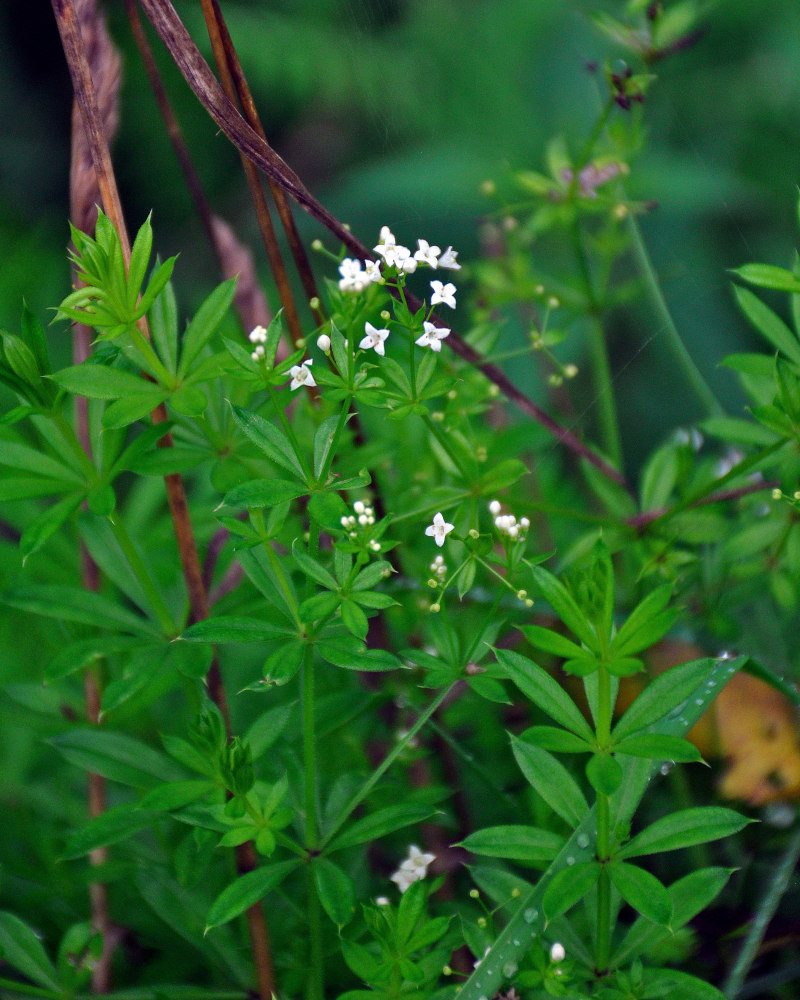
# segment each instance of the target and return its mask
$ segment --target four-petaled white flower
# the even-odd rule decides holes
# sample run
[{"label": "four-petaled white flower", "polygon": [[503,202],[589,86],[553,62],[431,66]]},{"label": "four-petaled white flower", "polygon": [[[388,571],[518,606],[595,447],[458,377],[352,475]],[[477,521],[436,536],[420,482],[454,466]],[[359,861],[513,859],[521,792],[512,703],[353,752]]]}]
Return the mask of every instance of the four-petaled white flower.
[{"label": "four-petaled white flower", "polygon": [[427,873],[427,868],[435,859],[435,855],[421,852],[416,845],[410,845],[408,858],[401,863],[397,871],[390,878],[396,883],[401,893],[405,892],[413,882],[423,880]]},{"label": "four-petaled white flower", "polygon": [[359,346],[362,350],[374,349],[377,354],[385,356],[385,348],[384,343],[390,332],[388,329],[376,329],[371,323],[365,322],[365,337],[360,341]]},{"label": "four-petaled white flower", "polygon": [[397,246],[395,238],[388,226],[383,226],[380,231],[379,244],[374,247],[372,251],[383,257],[388,267],[394,264],[396,250]]},{"label": "four-petaled white flower", "polygon": [[381,261],[374,261],[368,260],[364,263],[365,273],[370,282],[377,283],[382,282],[381,265]]},{"label": "four-petaled white flower", "polygon": [[426,320],[423,324],[424,332],[415,342],[418,346],[425,347],[429,347],[435,352],[441,352],[441,341],[447,337],[451,332],[448,328],[438,327]]},{"label": "four-petaled white flower", "polygon": [[370,280],[366,272],[362,270],[362,265],[360,261],[350,258],[344,258],[339,266],[339,271],[342,277],[339,282],[339,286],[340,290],[358,292],[363,291],[368,285]]},{"label": "four-petaled white flower", "polygon": [[414,255],[416,260],[427,264],[432,268],[436,269],[438,265],[438,257],[441,252],[440,247],[435,245],[431,246],[428,242],[422,239],[418,239],[418,249]]},{"label": "four-petaled white flower", "polygon": [[290,373],[291,377],[290,390],[294,390],[304,385],[311,386],[315,386],[316,382],[310,370],[309,366],[313,364],[313,359],[307,359],[300,365],[291,366]]},{"label": "four-petaled white flower", "polygon": [[461,269],[461,265],[457,263],[457,259],[458,251],[453,250],[452,246],[448,246],[444,253],[439,257],[438,266],[447,269],[457,270]]},{"label": "four-petaled white flower", "polygon": [[427,536],[433,537],[438,547],[443,547],[447,534],[454,530],[454,525],[445,521],[441,512],[437,512],[433,519],[433,523],[424,530]]},{"label": "four-petaled white flower", "polygon": [[431,305],[435,305],[441,303],[445,304],[454,309],[456,305],[455,297],[456,287],[451,283],[444,284],[439,281],[435,280],[430,283],[433,293],[431,300]]},{"label": "four-petaled white flower", "polygon": [[400,271],[407,273],[413,273],[417,268],[417,260],[411,255],[411,251],[405,246],[399,245],[394,248],[393,261],[394,266]]}]

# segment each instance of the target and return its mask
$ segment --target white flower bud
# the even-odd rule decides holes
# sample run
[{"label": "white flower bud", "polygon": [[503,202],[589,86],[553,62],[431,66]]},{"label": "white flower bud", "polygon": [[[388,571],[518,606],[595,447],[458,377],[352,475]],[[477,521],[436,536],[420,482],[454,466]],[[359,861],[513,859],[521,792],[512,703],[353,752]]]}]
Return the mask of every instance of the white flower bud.
[{"label": "white flower bud", "polygon": [[500,512],[501,508],[501,503],[495,499],[490,501],[488,505],[488,510],[493,516],[497,516]]},{"label": "white flower bud", "polygon": [[555,942],[552,946],[550,952],[550,957],[552,962],[557,963],[564,961],[566,954],[564,947],[560,942]]},{"label": "white flower bud", "polygon": [[330,337],[326,334],[321,334],[317,339],[317,346],[322,352],[327,354],[331,349],[331,341]]}]

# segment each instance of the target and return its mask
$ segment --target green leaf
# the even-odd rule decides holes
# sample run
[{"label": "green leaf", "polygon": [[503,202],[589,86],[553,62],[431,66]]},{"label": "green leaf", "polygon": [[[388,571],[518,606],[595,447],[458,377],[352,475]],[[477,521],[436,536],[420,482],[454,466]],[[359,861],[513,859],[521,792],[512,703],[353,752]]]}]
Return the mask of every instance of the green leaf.
[{"label": "green leaf", "polygon": [[230,616],[219,616],[203,620],[188,627],[179,637],[180,641],[218,643],[264,642],[292,634],[287,628],[271,624],[263,619],[232,615]]},{"label": "green leaf", "polygon": [[525,862],[536,862],[552,860],[564,846],[564,837],[549,831],[535,827],[519,825],[505,825],[486,828],[469,835],[459,845],[472,853]]},{"label": "green leaf", "polygon": [[170,373],[174,375],[177,367],[178,341],[178,314],[176,298],[171,284],[167,283],[155,300],[149,314],[150,327],[153,344],[161,361]]},{"label": "green leaf", "polygon": [[530,626],[521,626],[520,630],[533,647],[563,658],[580,657],[586,653],[581,647],[566,637],[550,629],[541,626],[534,625]]},{"label": "green leaf", "polygon": [[355,905],[355,894],[353,882],[338,866],[325,857],[316,857],[312,864],[312,872],[323,907],[333,922],[340,928],[349,923],[354,913]]},{"label": "green leaf", "polygon": [[366,615],[362,609],[353,601],[349,599],[344,599],[341,604],[341,613],[342,623],[351,634],[362,640],[366,639],[368,628],[368,620]]},{"label": "green leaf", "polygon": [[619,849],[616,856],[621,859],[657,853],[691,846],[723,838],[738,832],[753,821],[733,810],[716,807],[695,807],[679,811],[657,820]]},{"label": "green leaf", "polygon": [[648,997],[652,997],[656,1000],[726,1000],[724,994],[718,989],[706,981],[678,970],[665,968],[644,968],[643,973],[644,988]]},{"label": "green leaf", "polygon": [[74,395],[95,399],[111,400],[146,393],[160,391],[140,376],[107,365],[89,361],[63,369],[51,376],[52,380],[61,388]]},{"label": "green leaf", "polygon": [[268,657],[263,668],[264,680],[271,685],[281,686],[291,681],[298,672],[302,664],[307,646],[303,640],[295,640],[283,644]]},{"label": "green leaf", "polygon": [[218,786],[212,782],[193,779],[172,782],[158,786],[145,794],[138,804],[138,809],[154,812],[169,812],[183,807],[217,790]]},{"label": "green leaf", "polygon": [[208,399],[202,390],[192,385],[184,384],[169,395],[169,403],[173,410],[185,416],[198,417],[202,415],[208,405]]},{"label": "green leaf", "polygon": [[27,303],[23,301],[23,308],[21,320],[21,330],[23,339],[32,352],[39,372],[43,375],[49,374],[51,370],[46,334],[43,326],[39,319],[29,308]]},{"label": "green leaf", "polygon": [[549,804],[551,808],[569,824],[575,827],[580,823],[588,809],[588,805],[576,781],[563,765],[547,751],[524,742],[512,736],[512,747],[515,758],[526,779],[540,796]]},{"label": "green leaf", "polygon": [[138,304],[135,315],[137,319],[146,314],[169,281],[177,258],[173,257],[167,259],[164,263],[158,266],[152,274]]},{"label": "green leaf", "polygon": [[679,464],[677,450],[674,444],[670,443],[656,450],[646,463],[642,475],[640,494],[641,506],[643,510],[657,510],[668,503],[676,484]]},{"label": "green leaf", "polygon": [[[611,643],[610,651],[615,656],[627,657],[648,648],[661,638],[668,629],[669,625],[665,628],[665,620],[661,617],[661,613],[669,602],[673,587],[668,584],[658,588],[646,596],[634,609],[622,625]],[[678,613],[677,610],[672,613],[676,619]]]},{"label": "green leaf", "polygon": [[330,572],[326,569],[316,560],[303,551],[295,540],[292,547],[292,556],[299,568],[310,578],[330,591],[338,592],[339,586],[337,582]]},{"label": "green leaf", "polygon": [[719,661],[713,658],[703,658],[688,662],[672,668],[650,683],[647,687],[637,698],[615,727],[612,735],[615,744],[625,737],[641,731],[653,723],[675,711],[686,701],[699,685],[703,683]]},{"label": "green leaf", "polygon": [[595,861],[577,864],[562,869],[549,881],[542,898],[542,905],[548,923],[567,911],[585,896],[595,885],[600,875],[601,865]]},{"label": "green leaf", "polygon": [[87,854],[95,849],[119,842],[152,825],[157,817],[155,813],[130,804],[111,807],[91,820],[87,824],[70,835],[61,856],[61,860],[71,860]]},{"label": "green leaf", "polygon": [[299,862],[294,859],[258,868],[237,878],[221,892],[210,908],[206,918],[206,931],[230,921],[256,903],[279,884],[290,872],[296,868]]},{"label": "green leaf", "polygon": [[698,749],[687,740],[679,737],[649,733],[628,737],[614,745],[615,752],[653,760],[682,762],[699,762],[703,759]]},{"label": "green leaf", "polygon": [[23,556],[23,564],[28,557],[36,551],[57,531],[68,521],[83,502],[84,495],[81,493],[65,497],[32,520],[26,527],[20,539],[20,549]]},{"label": "green leaf", "polygon": [[168,398],[169,392],[155,386],[151,389],[118,399],[105,410],[102,420],[103,427],[107,429],[113,429],[126,427],[147,416]]},{"label": "green leaf", "polygon": [[645,917],[638,918],[630,928],[612,957],[611,964],[615,967],[625,965],[650,949],[667,935],[677,931],[713,902],[726,884],[734,870],[715,867],[692,872],[673,883],[667,890],[672,906],[672,916],[669,930],[656,926]]},{"label": "green leaf", "polygon": [[169,760],[157,751],[142,742],[124,734],[96,729],[75,729],[51,738],[50,743],[73,765],[85,771],[97,773],[111,780],[138,788],[148,788],[159,782],[169,782],[180,779],[182,775]]},{"label": "green leaf", "polygon": [[609,872],[612,882],[624,900],[638,912],[654,922],[663,925],[669,924],[672,914],[672,902],[668,891],[656,877],[639,867],[616,861],[609,866]]},{"label": "green leaf", "polygon": [[528,698],[558,723],[590,742],[594,741],[594,733],[572,700],[562,687],[541,667],[533,661],[513,651],[501,649],[494,649],[495,654],[505,676],[511,680],[522,692]]},{"label": "green leaf", "polygon": [[249,509],[261,509],[267,507],[273,507],[286,501],[294,499],[307,493],[309,488],[296,482],[277,479],[256,479],[236,487],[227,493],[223,501],[225,506],[237,506]]},{"label": "green leaf", "polygon": [[550,751],[565,753],[583,753],[593,751],[593,746],[583,738],[563,729],[547,725],[531,726],[521,734],[521,738],[530,743]]},{"label": "green leaf", "polygon": [[63,480],[73,486],[82,485],[84,481],[83,477],[78,475],[72,468],[39,449],[18,442],[2,440],[0,444],[0,466],[5,466],[34,473],[39,476],[51,478],[57,480]]},{"label": "green leaf", "polygon": [[378,584],[382,582],[387,571],[392,572],[392,564],[385,560],[379,560],[372,563],[360,571],[352,584],[351,591],[358,591],[369,590]]},{"label": "green leaf", "polygon": [[314,436],[313,453],[314,476],[318,479],[327,461],[335,438],[335,434],[339,421],[339,415],[333,415],[322,421]]},{"label": "green leaf", "polygon": [[284,730],[292,713],[292,708],[288,705],[280,705],[262,712],[252,724],[245,734],[243,742],[250,746],[253,760],[257,760],[273,745],[277,742]]},{"label": "green leaf", "polygon": [[532,566],[531,571],[535,583],[542,595],[548,602],[559,617],[588,648],[594,650],[597,645],[597,640],[592,627],[563,583],[554,575],[540,566]]},{"label": "green leaf", "polygon": [[182,379],[186,376],[194,362],[218,327],[233,301],[236,285],[236,278],[232,278],[217,286],[203,302],[190,322],[183,337],[177,376]]},{"label": "green leaf", "polygon": [[308,513],[315,519],[319,525],[329,533],[338,534],[342,529],[341,518],[349,513],[348,509],[339,494],[331,491],[312,493],[308,505]]},{"label": "green leaf", "polygon": [[586,765],[586,772],[589,782],[596,791],[607,796],[613,795],[623,780],[623,772],[621,766],[609,753],[594,753]]},{"label": "green leaf", "polygon": [[[800,279],[791,271],[776,266],[756,263],[751,263],[732,270],[732,272],[752,285],[781,291],[800,292]],[[739,291],[744,291],[737,286],[734,286]]]},{"label": "green leaf", "polygon": [[289,440],[283,432],[257,414],[233,404],[231,408],[235,421],[244,434],[271,460],[286,470],[294,473],[304,482],[304,475],[302,467]]},{"label": "green leaf", "polygon": [[14,969],[43,987],[61,994],[57,971],[50,961],[41,943],[35,933],[17,917],[7,912],[0,912],[0,957]]},{"label": "green leaf", "polygon": [[521,477],[528,475],[529,471],[523,462],[517,459],[506,459],[491,468],[481,477],[479,485],[481,494],[485,495],[500,492],[517,482]]},{"label": "green leaf", "polygon": [[140,227],[131,250],[127,280],[127,305],[131,311],[135,309],[144,280],[151,255],[153,238],[150,218],[149,214],[144,224]]},{"label": "green leaf", "polygon": [[371,843],[397,830],[426,821],[434,814],[430,806],[411,803],[399,803],[379,809],[372,813],[349,824],[332,842],[326,849],[327,853],[333,852],[365,843]]},{"label": "green leaf", "polygon": [[125,461],[123,468],[142,476],[156,476],[161,477],[176,473],[182,473],[194,468],[210,458],[209,452],[193,447],[172,446],[163,448],[156,448],[144,454]]},{"label": "green leaf", "polygon": [[[800,344],[790,329],[779,316],[750,291],[735,285],[734,290],[738,304],[753,326],[776,348],[796,364],[800,364]],[[800,279],[788,272],[784,272],[790,276],[794,286],[791,290],[800,292]],[[779,273],[782,269],[777,268],[773,270]]]},{"label": "green leaf", "polygon": [[318,653],[325,661],[342,668],[363,671],[387,671],[400,668],[402,664],[396,656],[388,651],[377,649],[367,649],[364,644],[353,636],[338,636],[320,640],[317,644]]},{"label": "green leaf", "polygon": [[412,883],[403,894],[398,908],[396,938],[397,942],[401,946],[410,939],[425,911],[428,893],[423,881],[419,880]]},{"label": "green leaf", "polygon": [[120,630],[149,635],[158,634],[151,624],[103,595],[61,585],[33,584],[25,586],[18,586],[2,595],[1,602],[16,608],[48,617],[70,621],[112,630]]},{"label": "green leaf", "polygon": [[303,622],[313,622],[330,616],[339,608],[342,599],[338,593],[330,591],[323,591],[302,602],[299,608],[299,616]]}]

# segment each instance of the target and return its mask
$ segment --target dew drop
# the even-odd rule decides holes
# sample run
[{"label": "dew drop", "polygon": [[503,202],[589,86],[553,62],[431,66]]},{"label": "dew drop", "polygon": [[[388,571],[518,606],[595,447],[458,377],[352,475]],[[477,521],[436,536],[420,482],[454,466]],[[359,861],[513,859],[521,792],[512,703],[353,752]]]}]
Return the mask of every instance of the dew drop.
[{"label": "dew drop", "polygon": [[566,862],[567,866],[571,866],[575,864],[575,859],[573,856],[569,856],[566,858]]},{"label": "dew drop", "polygon": [[513,977],[518,970],[517,963],[509,962],[504,965],[502,970],[505,978],[509,979]]},{"label": "dew drop", "polygon": [[581,848],[588,848],[590,841],[590,839],[586,833],[581,833],[576,838],[578,846]]},{"label": "dew drop", "polygon": [[520,942],[518,939],[514,939],[513,942],[513,943],[515,947],[519,947],[520,946]]},{"label": "dew drop", "polygon": [[538,916],[538,910],[534,908],[529,908],[524,911],[523,916],[524,921],[529,924],[533,922]]},{"label": "dew drop", "polygon": [[660,768],[660,773],[665,776],[670,773],[674,766],[674,762],[669,761],[662,764]]},{"label": "dew drop", "polygon": [[704,703],[704,699],[702,698],[696,698],[694,703],[698,706],[702,706]]}]

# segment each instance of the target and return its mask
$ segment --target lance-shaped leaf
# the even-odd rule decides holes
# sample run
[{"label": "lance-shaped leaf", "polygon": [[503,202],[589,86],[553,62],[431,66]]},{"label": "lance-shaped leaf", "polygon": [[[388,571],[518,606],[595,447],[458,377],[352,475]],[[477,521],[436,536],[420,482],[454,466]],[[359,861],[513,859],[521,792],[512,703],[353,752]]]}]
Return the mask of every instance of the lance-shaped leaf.
[{"label": "lance-shaped leaf", "polygon": [[264,619],[242,616],[216,616],[196,623],[190,626],[179,636],[179,640],[192,642],[221,643],[262,642],[293,634],[291,630],[285,627],[274,625]]},{"label": "lance-shaped leaf", "polygon": [[58,973],[50,961],[40,941],[32,929],[11,913],[0,911],[0,955],[7,964],[40,986],[53,991],[61,995],[58,979]]},{"label": "lance-shaped leaf", "polygon": [[325,857],[316,857],[312,864],[312,872],[323,907],[333,922],[340,928],[349,923],[355,909],[355,893],[352,879],[338,866]]},{"label": "lance-shaped leaf", "polygon": [[558,760],[545,750],[512,737],[512,748],[517,762],[525,777],[534,789],[551,807],[560,816],[571,826],[577,826],[586,814],[588,806],[581,790],[574,778]]},{"label": "lance-shaped leaf", "polygon": [[546,919],[549,922],[566,912],[589,892],[597,882],[601,871],[601,865],[595,861],[565,867],[554,876],[545,889],[542,902]]},{"label": "lance-shaped leaf", "polygon": [[679,811],[654,822],[617,851],[616,856],[621,859],[664,852],[716,840],[738,832],[753,821],[737,812],[723,807],[695,807]]},{"label": "lance-shaped leaf", "polygon": [[179,378],[183,378],[190,370],[193,363],[216,330],[232,302],[235,293],[236,279],[232,278],[216,287],[201,305],[188,326],[183,338],[178,373]]},{"label": "lance-shaped leaf", "polygon": [[143,742],[125,734],[93,728],[89,729],[75,729],[51,738],[50,742],[70,763],[83,770],[99,774],[109,779],[138,788],[149,788],[160,782],[169,782],[181,779],[184,775],[169,759]]},{"label": "lance-shaped leaf", "polygon": [[672,903],[668,891],[656,877],[642,868],[621,862],[614,862],[609,867],[609,872],[612,882],[624,900],[638,912],[659,925],[667,925],[672,915]]},{"label": "lance-shaped leaf", "polygon": [[258,868],[237,878],[221,892],[210,908],[206,918],[206,932],[233,919],[265,896],[280,883],[290,872],[296,868],[299,862],[294,859]]},{"label": "lance-shaped leaf", "polygon": [[504,674],[539,708],[567,729],[588,741],[594,741],[594,734],[575,704],[563,688],[541,667],[533,661],[513,651],[502,649],[496,649],[495,654]]},{"label": "lance-shaped leaf", "polygon": [[271,460],[288,471],[296,473],[300,480],[304,479],[303,471],[289,439],[283,432],[256,413],[244,409],[234,404],[232,410],[235,421],[244,434]]},{"label": "lance-shaped leaf", "polygon": [[553,859],[564,845],[564,838],[556,833],[535,827],[519,825],[504,825],[487,828],[477,831],[466,838],[459,845],[472,853],[525,862],[539,862]]}]

